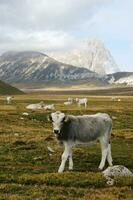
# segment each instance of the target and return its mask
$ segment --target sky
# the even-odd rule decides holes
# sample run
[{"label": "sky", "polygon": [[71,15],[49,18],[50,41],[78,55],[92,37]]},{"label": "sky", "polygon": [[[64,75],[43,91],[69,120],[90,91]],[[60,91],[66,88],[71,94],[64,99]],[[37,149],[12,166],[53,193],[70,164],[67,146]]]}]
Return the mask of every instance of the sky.
[{"label": "sky", "polygon": [[121,71],[133,71],[133,0],[0,0],[0,54],[5,53],[3,52],[14,50],[18,51],[29,50],[38,51],[46,53],[57,51],[66,51],[76,46],[79,41],[89,38],[96,38],[104,42],[105,47],[110,51]]}]

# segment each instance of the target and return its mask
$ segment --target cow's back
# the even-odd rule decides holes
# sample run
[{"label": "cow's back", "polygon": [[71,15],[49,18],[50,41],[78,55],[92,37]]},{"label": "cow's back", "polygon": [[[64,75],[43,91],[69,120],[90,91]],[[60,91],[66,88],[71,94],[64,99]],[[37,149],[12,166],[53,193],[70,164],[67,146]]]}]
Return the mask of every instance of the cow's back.
[{"label": "cow's back", "polygon": [[70,138],[73,138],[78,141],[85,142],[93,141],[100,137],[107,132],[108,132],[111,127],[112,124],[111,119],[108,114],[102,113],[97,113],[99,114],[92,115],[74,116],[70,116],[71,120],[71,124],[69,127],[69,134],[68,132]]}]

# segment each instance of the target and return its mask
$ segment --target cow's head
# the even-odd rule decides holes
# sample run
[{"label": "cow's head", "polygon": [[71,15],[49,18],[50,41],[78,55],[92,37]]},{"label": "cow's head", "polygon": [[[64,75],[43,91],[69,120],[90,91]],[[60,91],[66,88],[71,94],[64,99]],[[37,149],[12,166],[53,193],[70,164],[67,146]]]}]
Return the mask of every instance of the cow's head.
[{"label": "cow's head", "polygon": [[53,127],[53,131],[55,135],[59,135],[61,131],[61,129],[64,123],[68,121],[67,115],[66,117],[65,114],[59,111],[55,111],[57,112],[52,113],[49,118],[50,120],[51,122],[52,120]]}]

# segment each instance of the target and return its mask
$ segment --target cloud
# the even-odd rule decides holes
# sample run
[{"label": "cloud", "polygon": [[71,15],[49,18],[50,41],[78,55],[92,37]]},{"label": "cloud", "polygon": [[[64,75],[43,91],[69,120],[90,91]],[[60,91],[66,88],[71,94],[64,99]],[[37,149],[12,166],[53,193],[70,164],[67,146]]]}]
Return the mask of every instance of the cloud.
[{"label": "cloud", "polygon": [[103,6],[111,2],[111,0],[53,0],[25,0],[21,1],[15,0],[0,0],[0,39],[1,43],[0,52],[12,49],[25,50],[23,49],[47,50],[64,49],[70,46],[73,46],[76,41],[75,40],[77,36],[77,32],[81,32],[84,27],[85,23],[90,20],[95,13]]},{"label": "cloud", "polygon": [[1,24],[18,28],[22,28],[31,29],[33,28],[41,30],[58,29],[63,30],[73,29],[85,20],[88,20],[96,10],[98,8],[110,1],[111,0],[56,0],[25,0],[21,1],[15,0],[6,1],[2,0],[3,3],[0,2],[0,20]]},{"label": "cloud", "polygon": [[47,31],[43,32],[39,31],[31,32],[33,31],[24,32],[20,31],[16,31],[2,36],[0,39],[1,47],[2,51],[19,50],[29,50],[44,51],[48,52],[52,50],[55,51],[58,49],[58,50],[62,50],[65,48],[69,48],[74,44],[75,40],[72,36],[67,34],[67,33],[59,31]]}]

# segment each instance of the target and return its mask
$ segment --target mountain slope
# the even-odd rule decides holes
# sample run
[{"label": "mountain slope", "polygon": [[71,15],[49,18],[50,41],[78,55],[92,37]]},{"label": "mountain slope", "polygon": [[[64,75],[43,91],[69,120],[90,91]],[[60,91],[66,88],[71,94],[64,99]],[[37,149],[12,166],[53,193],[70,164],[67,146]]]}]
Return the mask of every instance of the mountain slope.
[{"label": "mountain slope", "polygon": [[85,40],[76,46],[78,47],[70,51],[66,52],[51,53],[50,55],[54,58],[62,62],[80,67],[84,67],[101,75],[103,75],[116,72],[120,70],[119,69],[112,56],[110,52],[106,49],[104,45],[100,40],[94,39],[87,39],[89,40]]},{"label": "mountain slope", "polygon": [[106,78],[106,79],[109,83],[114,84],[122,84],[130,86],[133,86],[133,72],[116,72],[118,73],[108,74]]},{"label": "mountain slope", "polygon": [[25,82],[29,83],[36,82],[40,82],[59,80],[63,82],[64,81],[76,80],[93,79],[98,79],[102,81],[103,81],[98,74],[89,70],[85,68],[81,68],[66,64],[59,62],[52,58],[44,54],[37,52],[29,52],[23,51],[25,52],[9,52],[5,53],[1,56],[0,57],[0,78],[1,80],[5,80],[9,83]]},{"label": "mountain slope", "polygon": [[21,94],[25,94],[23,92],[16,88],[8,84],[1,81],[0,82],[0,95],[10,95]]}]

